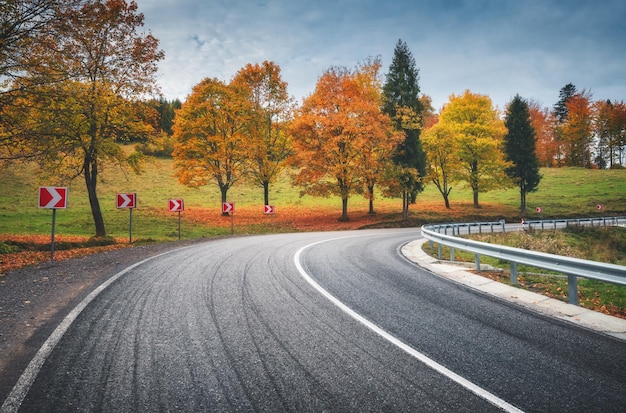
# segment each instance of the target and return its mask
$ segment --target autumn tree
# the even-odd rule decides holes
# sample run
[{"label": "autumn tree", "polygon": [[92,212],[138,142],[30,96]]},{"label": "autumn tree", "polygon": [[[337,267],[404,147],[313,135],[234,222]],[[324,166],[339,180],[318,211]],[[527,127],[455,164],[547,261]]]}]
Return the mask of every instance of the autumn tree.
[{"label": "autumn tree", "polygon": [[27,56],[30,48],[40,42],[42,38],[51,33],[58,23],[59,13],[63,8],[75,6],[81,0],[0,0],[0,81],[5,82],[2,89],[6,93],[6,88],[12,84],[8,82],[27,73],[29,69]]},{"label": "autumn tree", "polygon": [[553,113],[547,108],[543,108],[538,102],[528,101],[531,124],[536,134],[536,154],[540,165],[544,167],[554,167],[559,157],[560,151],[559,147],[560,143],[556,138],[554,131],[555,119]]},{"label": "autumn tree", "polygon": [[137,167],[137,156],[126,157],[118,143],[133,135],[150,133],[150,128],[142,124],[133,110],[132,100],[145,96],[155,90],[155,76],[158,61],[164,57],[158,46],[158,40],[151,35],[139,32],[144,20],[143,15],[137,12],[137,5],[120,0],[102,1],[85,1],[55,10],[55,16],[36,42],[28,42],[28,53],[20,56],[21,65],[27,70],[24,76],[14,80],[13,89],[24,92],[13,100],[17,105],[9,109],[13,113],[24,114],[21,119],[10,116],[20,128],[12,128],[10,141],[23,150],[19,156],[33,156],[46,171],[59,171],[60,175],[70,178],[84,176],[97,236],[105,236],[106,232],[97,192],[99,174],[107,163],[113,162]]},{"label": "autumn tree", "polygon": [[391,127],[390,118],[378,109],[382,100],[382,83],[380,73],[382,65],[380,58],[370,58],[359,66],[355,74],[356,87],[363,93],[363,97],[359,103],[360,109],[360,116],[359,123],[363,136],[363,146],[361,152],[361,168],[363,176],[364,195],[369,201],[368,214],[374,215],[375,186],[382,182],[386,184],[387,188],[394,185],[389,180],[394,180],[398,177],[392,162],[398,147],[404,139],[404,133]]},{"label": "autumn tree", "polygon": [[383,112],[391,117],[397,130],[405,132],[405,140],[398,146],[394,160],[399,174],[397,182],[404,182],[401,191],[403,202],[403,217],[407,219],[409,204],[415,202],[418,193],[424,190],[423,179],[426,174],[426,163],[425,156],[420,139],[421,128],[423,127],[423,120],[422,116],[424,108],[419,96],[419,71],[416,67],[415,60],[405,41],[398,40],[383,89],[384,102]]},{"label": "autumn tree", "polygon": [[315,91],[305,99],[301,108],[297,111],[292,127],[293,142],[295,151],[295,163],[300,169],[293,182],[303,188],[303,193],[325,196],[336,194],[342,198],[342,214],[340,220],[344,221],[348,220],[348,200],[351,194],[360,192],[363,188],[366,170],[373,168],[372,163],[379,156],[371,151],[391,151],[397,143],[388,117],[381,113],[378,95],[373,92],[371,74],[376,73],[377,69],[364,64],[354,72],[346,68],[334,67],[327,70],[317,82]]},{"label": "autumn tree", "polygon": [[526,213],[526,197],[527,193],[536,191],[541,178],[539,171],[539,163],[536,154],[536,144],[535,131],[531,123],[529,106],[526,100],[516,95],[508,106],[505,121],[507,132],[504,137],[504,144],[505,160],[511,162],[511,165],[505,169],[505,172],[520,189],[520,208],[522,213]]},{"label": "autumn tree", "polygon": [[191,187],[199,187],[215,182],[220,189],[222,202],[227,202],[227,192],[243,175],[248,152],[246,141],[247,127],[250,114],[250,103],[243,94],[238,92],[235,88],[217,79],[206,78],[196,86],[176,114],[173,137],[175,142],[173,155],[175,163],[176,175],[181,183]]},{"label": "autumn tree", "polygon": [[445,105],[440,114],[440,124],[450,129],[455,135],[458,154],[461,166],[455,175],[458,180],[465,181],[473,192],[473,203],[475,208],[479,207],[479,193],[510,184],[503,171],[509,165],[505,161],[501,146],[506,129],[497,112],[493,107],[491,99],[485,95],[473,94],[468,90],[462,95],[451,95],[449,103]]},{"label": "autumn tree", "polygon": [[623,166],[622,160],[626,142],[626,104],[623,102],[613,102],[607,100],[597,102],[593,105],[594,111],[593,124],[594,122],[594,133],[597,138],[596,151],[597,154],[595,163],[601,168],[612,168],[616,165]]},{"label": "autumn tree", "polygon": [[47,34],[51,32],[54,23],[58,18],[57,12],[62,4],[73,4],[73,2],[57,0],[0,0],[0,163],[11,161],[17,155],[15,143],[13,137],[16,126],[9,121],[10,113],[1,113],[3,111],[12,111],[6,107],[18,99],[16,93],[20,85],[19,79],[27,74],[27,58],[29,49],[39,42]]},{"label": "autumn tree", "polygon": [[612,151],[616,160],[612,163],[611,167],[614,167],[616,163],[623,168],[626,164],[625,158],[626,146],[626,103],[621,101],[614,103],[612,121],[614,133],[613,131],[612,147],[615,147]]},{"label": "autumn tree", "polygon": [[427,159],[427,179],[436,186],[443,198],[446,209],[451,209],[449,197],[452,190],[452,185],[455,174],[460,168],[460,159],[458,155],[457,140],[454,131],[450,126],[443,123],[438,123],[426,130],[422,137]]},{"label": "autumn tree", "polygon": [[566,122],[560,126],[560,137],[565,149],[565,161],[567,166],[591,167],[591,145],[593,138],[593,130],[590,95],[583,91],[572,96],[568,99],[566,105],[568,114]]},{"label": "autumn tree", "polygon": [[269,205],[269,185],[277,179],[284,168],[287,160],[291,153],[291,140],[286,128],[292,116],[292,102],[288,95],[286,82],[282,80],[279,66],[272,62],[265,61],[261,64],[248,64],[237,73],[232,81],[232,85],[249,100],[251,112],[249,118],[247,129],[248,172],[252,177],[253,182],[263,187],[265,205]]}]

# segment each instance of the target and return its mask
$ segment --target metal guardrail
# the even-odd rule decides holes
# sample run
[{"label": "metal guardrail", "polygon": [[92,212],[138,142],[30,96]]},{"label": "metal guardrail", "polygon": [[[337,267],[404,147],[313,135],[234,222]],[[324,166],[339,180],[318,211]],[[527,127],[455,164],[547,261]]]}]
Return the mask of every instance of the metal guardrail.
[{"label": "metal guardrail", "polygon": [[[496,222],[426,225],[421,228],[422,235],[432,243],[435,242],[439,244],[439,259],[441,259],[441,245],[450,247],[450,260],[454,261],[454,248],[475,253],[476,267],[480,272],[480,256],[483,255],[497,258],[510,263],[511,283],[517,284],[517,264],[523,264],[566,274],[568,278],[568,294],[570,303],[578,306],[578,299],[577,276],[626,286],[626,266],[598,262],[521,249],[481,242],[455,236],[460,234],[461,229],[466,229],[469,235],[472,228],[478,228],[478,232],[482,232],[482,227],[489,227],[492,233],[495,229],[506,231],[506,226],[503,220]],[[563,227],[571,224],[582,225],[592,225],[597,222],[601,225],[626,225],[626,217],[609,217],[605,218],[531,221],[526,221],[522,225],[530,228],[534,225],[545,228],[546,224]],[[447,235],[448,229],[452,229],[452,235]]]}]

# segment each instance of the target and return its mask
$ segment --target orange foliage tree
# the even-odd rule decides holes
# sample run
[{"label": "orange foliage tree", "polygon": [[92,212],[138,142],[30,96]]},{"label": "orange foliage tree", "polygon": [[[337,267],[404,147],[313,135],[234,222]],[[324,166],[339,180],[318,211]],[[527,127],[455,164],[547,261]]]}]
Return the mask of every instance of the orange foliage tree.
[{"label": "orange foliage tree", "polygon": [[247,171],[253,182],[264,189],[264,204],[269,206],[269,185],[276,180],[286,164],[287,160],[291,153],[291,144],[290,137],[287,131],[287,126],[292,116],[292,103],[287,92],[287,83],[282,80],[279,66],[272,62],[265,61],[261,64],[248,64],[237,73],[231,83],[239,91],[244,94],[251,104],[250,113],[247,129],[247,139],[246,143],[248,154]]},{"label": "orange foliage tree", "polygon": [[531,124],[536,133],[536,154],[540,165],[544,167],[555,167],[559,152],[559,141],[557,141],[554,132],[554,128],[555,120],[553,115],[548,108],[542,108],[538,102],[529,101],[529,109]]},{"label": "orange foliage tree", "polygon": [[591,145],[593,138],[593,130],[591,106],[591,100],[589,95],[583,91],[582,93],[577,93],[567,99],[566,105],[568,112],[566,121],[561,127],[561,132],[560,136],[565,149],[565,161],[567,166],[591,167]]},{"label": "orange foliage tree", "polygon": [[379,172],[402,137],[394,132],[389,117],[380,111],[380,89],[377,77],[380,64],[379,60],[371,60],[352,71],[338,67],[329,68],[318,80],[314,93],[305,99],[301,108],[296,114],[292,127],[293,142],[295,151],[294,163],[301,168],[294,179],[295,184],[303,187],[303,193],[326,197],[334,192],[342,198],[342,214],[339,220],[348,221],[348,199],[351,194],[363,192],[364,187],[373,187]]},{"label": "orange foliage tree", "polygon": [[228,189],[242,178],[248,154],[246,130],[251,112],[251,106],[244,94],[240,93],[233,87],[217,79],[207,78],[193,88],[192,92],[180,109],[176,111],[175,123],[173,128],[174,150],[173,154],[177,177],[181,183],[191,187],[198,187],[214,182],[219,186],[222,202],[226,202]]},{"label": "orange foliage tree", "polygon": [[616,165],[623,166],[623,154],[626,143],[626,104],[623,102],[613,102],[607,100],[597,102],[593,105],[594,113],[594,131],[597,138],[596,155],[595,163],[601,168],[607,167],[612,168]]}]

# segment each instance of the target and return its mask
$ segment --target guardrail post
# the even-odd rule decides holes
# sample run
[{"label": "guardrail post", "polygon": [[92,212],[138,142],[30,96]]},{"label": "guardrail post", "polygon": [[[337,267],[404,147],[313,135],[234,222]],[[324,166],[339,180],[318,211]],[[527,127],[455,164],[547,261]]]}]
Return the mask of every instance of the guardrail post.
[{"label": "guardrail post", "polygon": [[517,263],[515,262],[511,262],[510,265],[510,281],[512,285],[517,285]]},{"label": "guardrail post", "polygon": [[452,247],[450,247],[450,261],[453,262],[455,261],[455,249]]},{"label": "guardrail post", "polygon": [[479,272],[481,271],[480,264],[480,256],[479,254],[475,254],[475,257],[476,271]]},{"label": "guardrail post", "polygon": [[439,243],[438,246],[438,259],[441,260],[442,258],[442,244]]},{"label": "guardrail post", "polygon": [[568,274],[568,291],[569,303],[578,306],[579,304],[578,297],[577,280],[577,276]]}]

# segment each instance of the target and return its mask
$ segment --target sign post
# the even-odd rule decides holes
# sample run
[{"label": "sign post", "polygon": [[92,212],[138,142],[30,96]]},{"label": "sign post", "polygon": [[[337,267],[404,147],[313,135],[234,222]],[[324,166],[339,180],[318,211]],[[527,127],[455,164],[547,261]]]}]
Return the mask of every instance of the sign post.
[{"label": "sign post", "polygon": [[265,215],[269,215],[270,219],[270,226],[272,226],[272,222],[275,212],[275,207],[272,205],[264,205],[264,213]]},{"label": "sign post", "polygon": [[68,191],[67,187],[39,187],[39,195],[38,206],[39,208],[52,209],[52,218],[51,241],[51,260],[54,260],[55,240],[56,209],[63,209],[67,208],[67,199]]},{"label": "sign post", "polygon": [[184,209],[184,203],[183,199],[170,199],[168,203],[170,212],[178,212],[178,239],[180,242],[181,238],[181,213]]},{"label": "sign post", "polygon": [[231,218],[231,235],[235,234],[234,233],[234,216],[235,204],[232,202],[223,202],[222,205],[222,213],[225,214],[230,214]]},{"label": "sign post", "polygon": [[116,208],[121,209],[130,209],[129,232],[129,243],[132,243],[132,238],[133,216],[133,210],[136,206],[136,193],[118,193],[116,197]]}]

